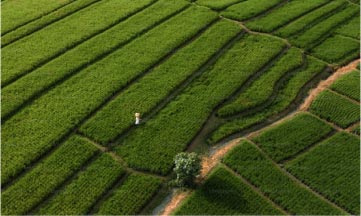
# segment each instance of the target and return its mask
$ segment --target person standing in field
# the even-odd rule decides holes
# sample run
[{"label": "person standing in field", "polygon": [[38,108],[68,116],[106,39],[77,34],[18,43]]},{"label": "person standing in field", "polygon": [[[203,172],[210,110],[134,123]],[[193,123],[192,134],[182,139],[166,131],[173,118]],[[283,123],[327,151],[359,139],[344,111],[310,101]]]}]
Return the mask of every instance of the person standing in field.
[{"label": "person standing in field", "polygon": [[140,113],[135,113],[135,125],[139,125],[140,123]]}]

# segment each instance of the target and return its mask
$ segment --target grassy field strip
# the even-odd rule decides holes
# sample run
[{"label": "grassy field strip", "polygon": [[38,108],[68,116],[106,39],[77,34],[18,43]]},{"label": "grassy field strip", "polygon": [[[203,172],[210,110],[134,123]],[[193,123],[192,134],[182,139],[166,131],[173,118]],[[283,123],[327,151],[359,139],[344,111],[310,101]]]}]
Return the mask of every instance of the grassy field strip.
[{"label": "grassy field strip", "polygon": [[352,20],[345,24],[339,27],[335,32],[338,34],[344,35],[345,36],[352,37],[352,38],[360,40],[360,31],[358,30],[360,26],[360,18],[357,14]]},{"label": "grassy field strip", "polygon": [[51,194],[55,190],[65,181],[80,169],[94,156],[97,151],[98,150],[82,138],[73,135],[68,141],[47,158],[41,162],[32,170],[16,182],[7,188],[2,190],[2,213],[11,215],[22,214],[26,214],[41,201]]},{"label": "grassy field strip", "polygon": [[[163,24],[155,28],[118,51],[113,53],[102,61],[87,68],[50,91],[19,112],[2,125],[2,152],[2,178],[3,182],[8,180],[13,176],[22,171],[26,165],[30,164],[45,153],[80,125],[112,99],[113,94],[121,91],[130,83],[138,79],[159,64],[162,63],[181,47],[189,43],[191,39],[200,35],[207,27],[217,19],[217,15],[208,9],[197,7],[192,7]],[[18,145],[10,145],[14,142]]]},{"label": "grassy field strip", "polygon": [[360,112],[359,114],[360,107],[359,103],[355,103],[348,98],[345,98],[345,96],[341,96],[332,92],[328,90],[324,90],[326,91],[321,92],[312,103],[310,107],[310,112],[311,112],[330,122],[334,123],[343,128],[346,128],[360,119]]},{"label": "grassy field strip", "polygon": [[211,8],[211,9],[219,11],[224,9],[232,5],[236,4],[240,2],[244,1],[246,0],[220,0],[216,1],[212,0],[197,0],[196,3],[197,4],[207,7]]},{"label": "grassy field strip", "polygon": [[333,37],[329,37],[323,42],[319,45],[315,47],[310,51],[312,55],[316,57],[324,60],[330,63],[336,63],[339,65],[343,65],[355,59],[359,58],[360,52],[360,44],[359,40],[355,40],[355,39],[339,35],[334,35]]},{"label": "grassy field strip", "polygon": [[328,88],[327,90],[343,98],[348,100],[348,101],[358,105],[360,105],[360,101],[358,101],[352,98],[348,97],[348,96],[333,90],[333,89]]},{"label": "grassy field strip", "polygon": [[259,146],[260,146],[267,155],[275,161],[279,162],[289,158],[311,145],[328,136],[333,130],[333,128],[327,124],[312,116],[305,113],[300,113],[294,117],[274,127],[269,128],[268,130],[264,131],[258,136],[252,139]]},{"label": "grassy field strip", "polygon": [[244,141],[229,152],[223,160],[225,164],[234,170],[258,188],[272,200],[284,209],[292,214],[319,214],[323,215],[330,214],[346,214],[344,211],[326,199],[314,192],[304,185],[292,178],[271,160],[255,145],[248,141]]},{"label": "grassy field strip", "polygon": [[85,9],[78,12],[52,25],[2,49],[2,78],[1,83],[3,87],[14,81],[20,77],[33,71],[77,46],[87,40],[101,33],[125,20],[129,17],[152,4],[156,0],[126,0],[122,1],[110,0],[102,0]]},{"label": "grassy field strip", "polygon": [[304,0],[302,1],[291,1],[283,6],[274,10],[268,14],[259,18],[246,23],[246,25],[249,29],[260,32],[271,32],[293,21],[298,18],[323,6],[331,0]]},{"label": "grassy field strip", "polygon": [[321,80],[325,73],[326,64],[319,61],[312,57],[307,56],[307,64],[305,68],[297,73],[287,82],[268,109],[255,114],[251,116],[237,118],[222,125],[210,135],[207,141],[211,144],[215,144],[225,139],[231,139],[239,136],[239,134],[246,130],[252,130],[252,128],[259,129],[273,121],[267,119],[276,115],[274,118],[278,118],[288,113],[288,110],[297,109],[296,105],[301,102],[304,94],[313,86],[313,82]]},{"label": "grassy field strip", "polygon": [[25,25],[20,27],[15,30],[10,32],[5,35],[2,35],[1,40],[2,49],[3,48],[16,41],[44,28],[49,25],[54,23],[83,9],[101,0],[78,0],[71,3],[47,15],[41,17]]},{"label": "grassy field strip", "polygon": [[74,179],[64,187],[54,196],[49,199],[35,214],[46,215],[83,215],[87,213],[98,197],[105,192],[125,174],[125,172],[123,168],[107,154],[102,154]]},{"label": "grassy field strip", "polygon": [[[236,36],[241,30],[239,26],[227,21],[220,21],[211,27],[203,34],[189,45],[180,50],[167,61],[163,64],[157,67],[150,73],[145,76],[135,84],[131,86],[119,95],[80,128],[80,131],[87,136],[103,144],[107,144],[134,124],[134,113],[138,112],[142,113],[142,120],[156,106],[182,84],[191,76],[194,80],[193,74],[200,75],[197,71],[209,62],[213,56],[215,56],[220,49],[228,44]],[[163,80],[168,81],[165,87]],[[143,92],[149,92],[146,94]]]},{"label": "grassy field strip", "polygon": [[118,188],[114,189],[113,193],[99,205],[98,209],[93,213],[99,215],[134,215],[139,213],[142,209],[150,200],[154,196],[161,185],[161,180],[157,178],[150,176],[139,174],[134,173],[129,175],[125,181]]},{"label": "grassy field strip", "polygon": [[[202,127],[205,121],[214,108],[216,106],[228,97],[252,75],[271,59],[284,49],[286,45],[280,40],[265,36],[257,36],[249,35],[244,39],[237,43],[224,55],[219,59],[212,69],[203,74],[193,82],[178,96],[173,100],[153,118],[142,125],[138,126],[136,130],[131,131],[127,137],[120,141],[119,145],[114,150],[132,167],[136,169],[149,171],[164,174],[168,173],[173,163],[173,157],[179,152],[183,151],[188,144]],[[147,163],[150,159],[154,163]],[[159,131],[162,131],[162,136],[159,135]],[[208,97],[211,93],[213,98]],[[243,64],[247,61],[247,65]]]},{"label": "grassy field strip", "polygon": [[359,178],[360,172],[360,165],[359,161],[360,147],[358,138],[345,132],[340,132],[319,144],[309,151],[286,164],[286,169],[317,191],[324,195],[329,199],[346,209],[354,215],[358,215],[360,212],[358,199],[360,196],[360,182]]},{"label": "grassy field strip", "polygon": [[15,1],[7,1],[1,4],[2,11],[1,30],[1,35],[3,36],[12,31],[28,23],[40,18],[45,15],[49,14],[59,9],[75,2],[75,0],[66,0],[62,1],[52,0],[40,0],[34,1],[20,0]]},{"label": "grassy field strip", "polygon": [[176,215],[220,215],[239,215],[243,214],[252,215],[279,215],[284,213],[276,208],[273,203],[257,191],[255,190],[241,178],[235,175],[230,171],[222,166],[219,166],[211,173],[204,184],[194,192],[178,207],[174,213]]},{"label": "grassy field strip", "polygon": [[320,39],[324,38],[332,33],[332,31],[359,12],[359,8],[350,5],[340,12],[335,14],[327,19],[310,28],[302,33],[302,34],[294,36],[290,38],[290,41],[297,46],[308,49],[308,50],[316,46],[324,40],[320,40]]},{"label": "grassy field strip", "polygon": [[221,13],[221,15],[230,19],[232,19],[240,21],[246,20],[261,14],[266,11],[270,10],[275,7],[285,2],[284,0],[249,0],[236,4],[229,7]]},{"label": "grassy field strip", "polygon": [[324,6],[313,11],[282,27],[274,32],[273,33],[279,36],[284,37],[290,37],[300,33],[326,19],[342,9],[344,9],[348,4],[346,0],[336,0],[329,3]]},{"label": "grassy field strip", "polygon": [[63,82],[80,71],[105,58],[112,53],[129,43],[136,38],[141,36],[156,26],[161,24],[185,9],[189,4],[184,1],[170,0],[160,0],[160,1],[138,13],[134,16],[99,35],[92,38],[45,65],[37,69],[2,89],[2,107],[1,114],[3,122],[33,100],[40,96],[53,87]]},{"label": "grassy field strip", "polygon": [[235,100],[228,104],[222,107],[217,111],[217,115],[223,117],[230,116],[245,110],[250,109],[265,102],[272,94],[275,86],[282,76],[289,72],[294,70],[302,65],[303,61],[303,57],[301,51],[292,47],[288,52],[281,57],[278,61],[273,64],[271,68],[266,71],[263,75],[252,83],[251,86],[238,96]]}]

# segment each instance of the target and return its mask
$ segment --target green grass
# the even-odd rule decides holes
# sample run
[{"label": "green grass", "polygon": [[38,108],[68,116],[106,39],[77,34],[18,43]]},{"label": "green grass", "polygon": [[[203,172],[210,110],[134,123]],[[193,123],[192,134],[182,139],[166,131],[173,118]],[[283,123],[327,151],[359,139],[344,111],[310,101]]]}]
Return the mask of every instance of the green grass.
[{"label": "green grass", "polygon": [[[7,45],[40,29],[45,27],[50,24],[68,16],[72,13],[77,12],[77,11],[90,5],[99,0],[83,0],[79,1],[71,1],[74,2],[61,8],[52,13],[39,17],[39,19],[33,21],[12,31],[1,37],[1,42],[2,46]],[[33,6],[29,8],[32,9]]]},{"label": "green grass", "polygon": [[347,1],[345,0],[335,0],[326,5],[311,12],[303,16],[288,24],[273,33],[282,37],[289,37],[296,34],[306,30],[316,24],[324,18],[324,16],[328,16],[330,13],[334,13],[334,11],[347,5]]},{"label": "green grass", "polygon": [[268,129],[263,132],[258,136],[252,139],[265,151],[265,153],[277,162],[281,161],[296,154],[324,137],[332,131],[332,127],[317,118],[305,113],[301,113],[292,118],[281,123]]},{"label": "green grass", "polygon": [[218,1],[212,0],[197,0],[196,3],[203,6],[211,8],[215,10],[222,10],[236,3],[241,2],[246,0],[216,0]]},{"label": "green grass", "polygon": [[221,15],[228,18],[237,20],[242,21],[251,18],[260,14],[268,10],[273,7],[282,2],[282,0],[248,0],[231,6],[221,13]]},{"label": "green grass", "polygon": [[360,213],[360,205],[359,201],[360,195],[360,165],[359,161],[360,153],[360,142],[358,138],[345,132],[340,132],[330,138],[319,144],[314,148],[287,164],[286,166],[289,171],[317,191],[323,194],[333,202],[338,204],[353,214],[358,216]]},{"label": "green grass", "polygon": [[[75,172],[80,169],[87,160],[94,155],[97,150],[94,146],[84,139],[77,136],[73,136],[57,150],[47,158],[39,163],[29,172],[1,193],[2,205],[2,214],[7,215],[13,215],[28,214],[31,209],[48,196],[69,177]],[[4,178],[4,173],[1,177]]]},{"label": "green grass", "polygon": [[301,51],[292,47],[287,53],[283,56],[268,70],[258,79],[246,90],[242,93],[232,102],[224,106],[217,111],[217,114],[222,117],[227,116],[233,115],[261,104],[265,102],[272,94],[274,90],[276,84],[282,76],[302,65],[303,61],[303,57]]},{"label": "green grass", "polygon": [[184,150],[186,146],[198,132],[215,106],[220,103],[231,94],[254,73],[263,66],[267,62],[279,53],[286,45],[280,40],[265,36],[257,36],[249,35],[234,45],[225,55],[221,57],[211,69],[198,78],[190,85],[177,97],[173,100],[153,118],[144,124],[139,126],[128,135],[115,149],[118,154],[133,168],[155,172],[164,174],[168,173],[173,164],[173,159],[176,154]]},{"label": "green grass", "polygon": [[359,111],[360,109],[360,105],[356,104],[341,96],[331,92],[327,90],[325,90],[318,95],[311,105],[310,110],[313,113],[328,121],[334,123],[343,128],[346,128],[360,119],[360,115]]},{"label": "green grass", "polygon": [[35,1],[21,0],[13,1],[2,2],[1,5],[2,9],[1,32],[3,34],[12,30],[19,26],[23,25],[29,21],[40,17],[50,12],[59,7],[63,6],[67,4],[76,1],[74,0],[66,0],[62,1],[54,0],[39,0]]},{"label": "green grass", "polygon": [[356,7],[349,4],[346,8],[339,12],[331,16],[325,20],[313,26],[305,31],[302,32],[302,34],[294,36],[290,38],[290,42],[297,46],[308,49],[312,48],[321,38],[333,31],[336,27],[352,17],[359,12],[359,8]]},{"label": "green grass", "polygon": [[45,215],[86,215],[97,199],[113,185],[125,172],[119,163],[114,160],[107,154],[102,154],[83,171],[79,175],[48,201],[40,209],[36,214]]},{"label": "green grass", "polygon": [[276,114],[286,109],[295,99],[299,92],[301,88],[315,76],[320,73],[325,69],[326,65],[312,57],[307,56],[306,61],[307,61],[307,65],[305,69],[298,72],[282,87],[272,104],[262,111],[256,113],[256,114],[235,119],[231,121],[225,123],[212,133],[208,139],[208,143],[214,144],[225,138],[230,135],[241,131],[252,126],[262,122],[271,116]]},{"label": "green grass", "polygon": [[260,18],[251,21],[246,23],[246,26],[252,30],[256,31],[265,32],[271,32],[280,27],[288,23],[296,18],[305,14],[309,11],[314,9],[330,1],[330,0],[301,0],[297,1],[290,1],[281,7],[276,9],[272,11],[268,14]]},{"label": "green grass", "polygon": [[357,39],[360,39],[360,18],[357,13],[357,15],[347,23],[339,27],[335,32],[339,34]]},{"label": "green grass", "polygon": [[141,174],[131,174],[119,187],[115,189],[109,197],[100,205],[98,211],[94,214],[105,215],[134,215],[139,213],[144,206],[144,205],[148,203],[155,194],[160,187],[161,183],[160,179],[154,177]]},{"label": "green grass", "polygon": [[353,129],[352,132],[353,133],[357,135],[360,135],[360,125],[359,125]]},{"label": "green grass", "polygon": [[293,180],[283,171],[279,168],[264,155],[253,145],[247,141],[243,141],[241,144],[232,149],[223,160],[223,162],[257,187],[272,200],[285,210],[292,214],[303,215],[307,214],[310,215],[327,215],[331,214],[333,215],[346,214],[324,201],[301,185]]},{"label": "green grass", "polygon": [[119,20],[124,18],[144,7],[150,4],[153,0],[133,0],[117,1],[105,0],[99,2],[52,25],[2,49],[2,77],[1,84],[7,83],[11,81],[33,69],[38,65],[50,58],[58,55],[65,51],[75,44],[81,42],[86,38],[102,30],[107,28]]},{"label": "green grass", "polygon": [[160,1],[134,16],[99,35],[85,42],[45,65],[35,70],[31,73],[19,79],[15,82],[2,89],[2,102],[1,113],[2,117],[7,115],[17,109],[28,100],[42,92],[45,89],[51,87],[55,83],[65,77],[73,74],[80,70],[90,66],[92,62],[96,61],[102,57],[115,51],[117,47],[125,45],[146,31],[151,29],[164,19],[176,12],[180,11],[189,4],[185,1],[171,0],[160,0]]},{"label": "green grass", "polygon": [[339,93],[347,96],[355,100],[360,101],[360,72],[355,70],[351,72],[344,75],[334,82],[330,87],[333,90]]},{"label": "green grass", "polygon": [[105,98],[110,98],[116,91],[127,85],[129,81],[150,67],[178,46],[192,38],[195,34],[208,25],[217,18],[216,14],[207,9],[196,7],[192,7],[160,26],[154,29],[101,61],[80,72],[38,99],[34,101],[11,118],[2,125],[2,156],[1,160],[2,176],[10,177],[17,173],[32,161],[48,150],[52,146],[62,137],[73,130],[83,119],[104,102]]},{"label": "green grass", "polygon": [[159,66],[125,91],[119,95],[113,100],[103,109],[81,127],[81,132],[101,143],[106,144],[114,139],[128,128],[134,124],[134,112],[140,112],[143,116],[148,113],[178,86],[183,82],[199,68],[225,44],[242,30],[238,26],[228,21],[220,21],[211,27],[196,40],[178,52],[163,64]]},{"label": "green grass", "polygon": [[360,48],[360,44],[358,41],[342,36],[336,35],[334,36],[329,38],[319,45],[311,50],[312,55],[313,55],[330,63],[345,64],[349,62],[354,59],[358,58],[359,56],[360,51],[359,46]]},{"label": "green grass", "polygon": [[274,207],[270,202],[255,191],[241,179],[223,167],[217,167],[209,176],[203,185],[190,195],[190,197],[186,199],[174,213],[176,215],[282,215],[283,213]]}]

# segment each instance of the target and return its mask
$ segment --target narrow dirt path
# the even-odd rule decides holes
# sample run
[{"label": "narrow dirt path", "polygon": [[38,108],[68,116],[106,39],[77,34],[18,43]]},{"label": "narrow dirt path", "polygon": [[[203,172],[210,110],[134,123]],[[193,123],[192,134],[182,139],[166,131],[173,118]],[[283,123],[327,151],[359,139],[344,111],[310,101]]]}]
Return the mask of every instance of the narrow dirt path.
[{"label": "narrow dirt path", "polygon": [[358,59],[345,66],[340,68],[327,79],[325,80],[320,82],[318,86],[311,91],[309,95],[305,100],[303,104],[300,106],[300,110],[304,111],[308,109],[310,106],[312,102],[318,94],[327,88],[333,83],[341,76],[354,70],[357,66],[360,61],[360,59]]},{"label": "narrow dirt path", "polygon": [[178,206],[181,202],[191,194],[191,191],[183,191],[179,192],[175,195],[172,198],[165,208],[161,215],[167,216],[171,214]]}]

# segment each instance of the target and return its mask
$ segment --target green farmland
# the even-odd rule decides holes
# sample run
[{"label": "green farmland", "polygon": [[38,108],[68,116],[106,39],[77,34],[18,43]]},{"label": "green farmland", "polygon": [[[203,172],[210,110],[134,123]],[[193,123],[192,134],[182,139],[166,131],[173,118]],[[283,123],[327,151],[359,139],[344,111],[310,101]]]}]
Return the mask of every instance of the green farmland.
[{"label": "green farmland", "polygon": [[[2,0],[1,57],[1,214],[6,215],[138,215],[158,214],[192,215],[360,215],[360,144],[360,74],[358,61],[360,54],[360,3],[352,0],[61,0]],[[174,189],[171,183],[174,179],[174,157],[180,152],[195,152],[204,158],[209,158],[237,138],[237,143],[220,157],[206,174],[191,189]],[[140,124],[135,124],[135,113],[141,113]],[[174,199],[183,192],[185,196],[174,204]]]}]

